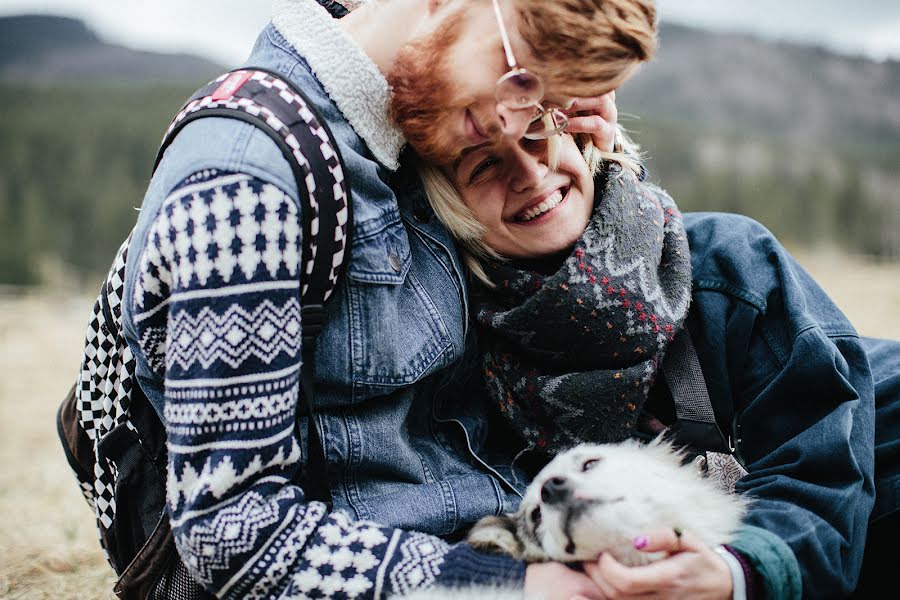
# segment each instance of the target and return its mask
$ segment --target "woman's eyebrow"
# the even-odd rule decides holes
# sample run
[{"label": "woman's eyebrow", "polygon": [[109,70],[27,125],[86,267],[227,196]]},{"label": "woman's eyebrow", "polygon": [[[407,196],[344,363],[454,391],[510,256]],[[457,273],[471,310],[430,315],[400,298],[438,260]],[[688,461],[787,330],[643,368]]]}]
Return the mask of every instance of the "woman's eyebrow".
[{"label": "woman's eyebrow", "polygon": [[486,140],[474,146],[470,146],[465,148],[461,151],[459,155],[452,164],[453,171],[456,171],[461,163],[467,156],[473,152],[486,146],[491,144],[493,142],[490,140]]}]

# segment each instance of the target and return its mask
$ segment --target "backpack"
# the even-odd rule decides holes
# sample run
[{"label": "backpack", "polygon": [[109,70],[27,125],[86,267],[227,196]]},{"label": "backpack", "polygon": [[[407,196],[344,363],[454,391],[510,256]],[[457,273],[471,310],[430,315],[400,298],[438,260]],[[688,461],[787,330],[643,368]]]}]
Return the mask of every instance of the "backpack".
[{"label": "backpack", "polygon": [[[165,598],[200,598],[205,592],[190,581],[176,551],[165,508],[166,433],[160,417],[137,383],[135,359],[122,333],[122,307],[129,236],[121,246],[102,285],[87,328],[80,373],[57,412],[57,429],[67,460],[96,519],[101,546],[118,577],[115,593],[125,600],[160,597],[160,582],[176,570],[182,580],[165,582]],[[166,149],[186,125],[201,117],[223,117],[241,120],[257,126],[276,143],[291,166],[302,206],[303,250],[301,277],[302,365],[302,392],[294,427],[299,440],[301,416],[309,417],[309,448],[302,478],[307,498],[331,504],[324,454],[312,407],[314,342],[324,322],[325,308],[349,259],[349,234],[352,224],[351,197],[338,148],[327,126],[302,93],[278,75],[255,67],[225,73],[196,92],[178,113],[164,137],[153,168],[154,173]]]}]

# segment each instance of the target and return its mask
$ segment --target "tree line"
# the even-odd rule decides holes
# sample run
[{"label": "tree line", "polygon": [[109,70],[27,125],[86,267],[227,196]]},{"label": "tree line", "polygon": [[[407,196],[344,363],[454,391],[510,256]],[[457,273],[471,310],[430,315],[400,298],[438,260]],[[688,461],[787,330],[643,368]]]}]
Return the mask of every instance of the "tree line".
[{"label": "tree line", "polygon": [[[76,285],[94,283],[107,271],[114,252],[135,223],[157,147],[170,120],[194,89],[183,87],[56,88],[0,84],[4,104],[0,105],[0,285],[33,285],[47,282],[48,264]],[[894,260],[900,258],[900,201],[893,167],[900,163],[900,151],[881,149],[877,152],[798,150],[765,140],[753,142],[767,155],[768,167],[751,169],[739,159],[744,137],[715,135],[648,119],[626,123],[645,149],[652,178],[668,190],[684,210],[719,210],[746,214],[760,220],[785,241],[804,246],[838,245],[850,252]],[[803,155],[803,168],[798,168],[797,155]]]}]

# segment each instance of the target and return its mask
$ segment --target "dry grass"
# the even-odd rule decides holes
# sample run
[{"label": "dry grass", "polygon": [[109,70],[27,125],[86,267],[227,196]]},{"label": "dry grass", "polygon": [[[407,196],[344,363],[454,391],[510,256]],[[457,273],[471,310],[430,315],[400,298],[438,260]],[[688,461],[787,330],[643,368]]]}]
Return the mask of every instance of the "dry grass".
[{"label": "dry grass", "polygon": [[[55,433],[55,410],[76,374],[84,327],[92,300],[84,295],[41,294],[20,297],[0,296],[0,489],[0,598],[38,600],[106,600],[111,598],[112,573],[99,550],[91,515],[68,469]],[[900,265],[877,266],[837,255],[800,255],[799,260],[814,274],[863,334],[900,338]]]},{"label": "dry grass", "polygon": [[16,298],[0,298],[0,488],[0,598],[38,600],[105,600],[112,597],[112,572],[99,549],[91,512],[83,498],[68,467],[55,431],[55,410],[75,378],[78,369],[79,353],[91,301],[84,295],[70,300],[45,295]]}]

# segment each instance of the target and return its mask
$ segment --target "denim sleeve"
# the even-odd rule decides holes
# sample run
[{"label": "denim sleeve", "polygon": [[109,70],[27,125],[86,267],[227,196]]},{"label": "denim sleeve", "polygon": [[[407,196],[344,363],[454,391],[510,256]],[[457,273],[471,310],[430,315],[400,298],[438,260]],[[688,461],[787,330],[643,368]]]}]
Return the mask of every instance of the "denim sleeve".
[{"label": "denim sleeve", "polygon": [[504,584],[521,587],[525,565],[509,558],[478,555],[465,545],[451,545],[435,537],[354,520],[343,512],[329,513],[324,504],[306,501],[303,490],[294,483],[304,458],[294,431],[301,362],[300,295],[301,228],[295,201],[277,186],[242,173],[205,172],[194,175],[169,195],[152,225],[138,262],[140,271],[135,292],[135,318],[141,352],[165,380],[164,418],[167,432],[167,510],[179,554],[195,579],[218,598],[330,597],[337,598],[377,598],[440,585]]},{"label": "denim sleeve", "polygon": [[873,504],[874,438],[874,396],[872,378],[864,348],[854,329],[826,294],[762,226],[748,219],[695,214],[688,222],[695,270],[695,340],[702,340],[711,394],[726,399],[735,415],[733,429],[738,453],[749,472],[735,488],[752,499],[744,539],[733,544],[754,564],[769,598],[844,597],[853,592],[860,571],[868,519]]}]

